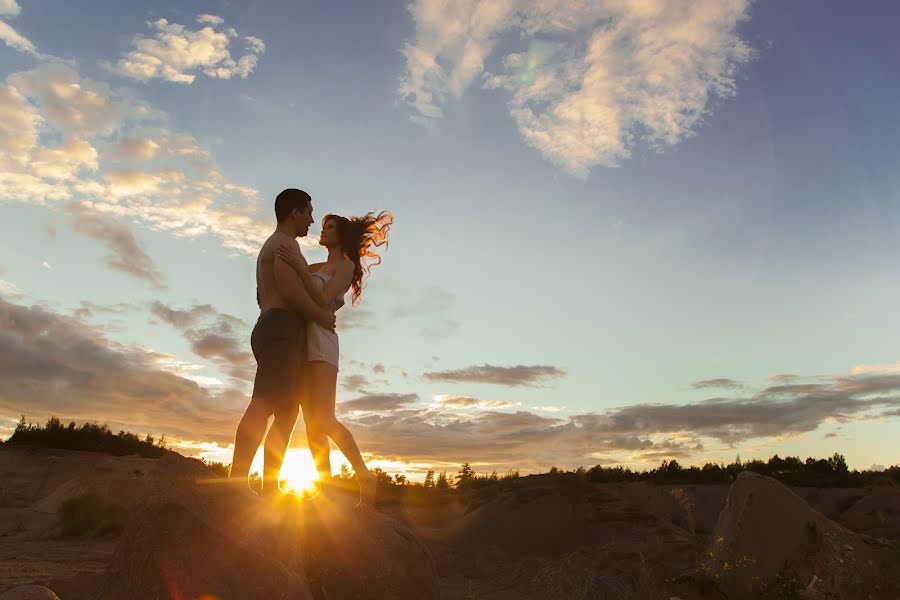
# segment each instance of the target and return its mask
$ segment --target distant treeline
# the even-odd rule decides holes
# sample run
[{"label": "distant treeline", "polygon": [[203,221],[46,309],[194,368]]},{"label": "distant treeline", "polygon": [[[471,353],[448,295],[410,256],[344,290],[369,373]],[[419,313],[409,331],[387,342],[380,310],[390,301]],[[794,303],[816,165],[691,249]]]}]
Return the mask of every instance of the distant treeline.
[{"label": "distant treeline", "polygon": [[[731,483],[741,471],[751,471],[778,479],[789,485],[817,487],[855,487],[888,482],[900,483],[900,466],[893,466],[883,471],[850,470],[843,455],[836,453],[828,458],[772,457],[766,461],[757,459],[742,461],[739,455],[732,463],[707,463],[702,466],[683,466],[675,460],[665,460],[656,468],[638,471],[623,467],[606,467],[599,465],[567,471],[552,466],[548,474],[552,476],[574,476],[597,483],[648,482],[659,484],[694,484]],[[26,424],[24,415],[6,444],[31,444],[45,447],[100,452],[116,455],[136,454],[152,458],[161,457],[166,451],[165,435],[156,441],[149,433],[143,437],[124,431],[113,433],[107,425],[89,422],[77,427],[73,421],[64,426],[57,417],[51,417],[44,426]],[[494,472],[478,474],[469,463],[464,463],[456,473],[429,471],[423,483],[409,482],[403,474],[391,475],[379,468],[372,469],[379,482],[379,494],[385,492],[390,496],[417,494],[442,495],[481,489],[519,478],[519,470],[510,470],[503,474]],[[355,475],[344,465],[334,479],[351,485]],[[230,465],[203,461],[218,475],[227,476]]]},{"label": "distant treeline", "polygon": [[74,421],[65,425],[56,417],[50,417],[44,426],[26,423],[23,415],[12,435],[5,443],[10,445],[27,444],[50,448],[98,452],[119,456],[136,454],[148,458],[158,458],[166,453],[166,442],[164,434],[158,441],[148,434],[142,438],[135,434],[124,431],[113,433],[106,424],[98,424],[94,422],[87,422],[77,427]]}]

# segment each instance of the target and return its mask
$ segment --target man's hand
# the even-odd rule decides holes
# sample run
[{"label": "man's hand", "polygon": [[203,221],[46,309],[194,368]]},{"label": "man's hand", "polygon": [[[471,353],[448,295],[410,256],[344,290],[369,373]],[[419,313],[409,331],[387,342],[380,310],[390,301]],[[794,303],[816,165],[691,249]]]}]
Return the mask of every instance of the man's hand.
[{"label": "man's hand", "polygon": [[276,256],[287,263],[295,272],[299,274],[302,268],[308,270],[308,265],[302,254],[297,252],[296,246],[292,246],[285,244],[280,244],[275,250]]},{"label": "man's hand", "polygon": [[334,312],[326,310],[322,310],[316,319],[316,322],[326,329],[334,332],[336,325],[336,317]]}]

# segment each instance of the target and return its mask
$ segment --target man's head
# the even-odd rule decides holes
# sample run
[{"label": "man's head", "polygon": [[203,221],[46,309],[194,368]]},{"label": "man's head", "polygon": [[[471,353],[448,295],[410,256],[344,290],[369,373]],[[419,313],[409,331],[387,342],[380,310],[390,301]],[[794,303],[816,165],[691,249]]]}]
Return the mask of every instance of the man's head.
[{"label": "man's head", "polygon": [[286,227],[293,233],[294,237],[302,237],[307,235],[310,226],[313,222],[311,196],[304,191],[294,188],[284,189],[275,199],[275,210],[276,218],[280,227]]}]

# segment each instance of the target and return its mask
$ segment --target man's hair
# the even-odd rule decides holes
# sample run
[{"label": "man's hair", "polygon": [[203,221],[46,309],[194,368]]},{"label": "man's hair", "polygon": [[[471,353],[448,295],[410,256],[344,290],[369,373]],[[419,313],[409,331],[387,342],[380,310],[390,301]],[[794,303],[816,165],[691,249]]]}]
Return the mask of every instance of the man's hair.
[{"label": "man's hair", "polygon": [[294,188],[289,188],[282,191],[276,198],[274,207],[277,221],[280,223],[287,219],[294,209],[305,210],[306,206],[311,202],[311,196],[306,192],[302,190]]}]

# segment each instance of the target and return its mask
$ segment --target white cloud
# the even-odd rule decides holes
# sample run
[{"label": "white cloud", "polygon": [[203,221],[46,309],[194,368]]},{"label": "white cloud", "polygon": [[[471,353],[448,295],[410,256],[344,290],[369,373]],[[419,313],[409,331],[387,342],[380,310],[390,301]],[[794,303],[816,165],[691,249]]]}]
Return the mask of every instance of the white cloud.
[{"label": "white cloud", "polygon": [[3,41],[7,46],[24,53],[37,57],[43,56],[37,50],[33,43],[19,33],[10,25],[0,20],[0,41]]},{"label": "white cloud", "polygon": [[[181,237],[218,236],[226,247],[252,256],[272,229],[271,220],[258,221],[255,214],[261,200],[256,190],[229,181],[215,166],[210,154],[192,137],[166,128],[166,117],[103,83],[83,78],[72,67],[56,62],[9,76],[6,86],[0,85],[0,200],[43,203],[78,200],[85,209],[109,217],[113,216],[159,231],[165,231]],[[303,242],[308,248],[316,244],[311,238]]]},{"label": "white cloud", "polygon": [[[142,81],[158,78],[173,82],[189,84],[201,73],[214,78],[229,79],[235,76],[247,78],[257,66],[259,56],[265,51],[265,45],[260,38],[252,36],[241,36],[232,28],[223,28],[224,20],[220,17],[202,13],[196,20],[204,27],[194,31],[182,25],[162,19],[148,23],[152,37],[136,36],[132,39],[132,50],[122,55],[112,68],[118,74]],[[237,40],[241,40],[236,45],[242,45],[244,54],[236,59],[232,57],[231,46]]]},{"label": "white cloud", "polygon": [[[569,2],[550,3],[520,2],[417,0],[411,9],[416,26],[415,40],[404,48],[407,66],[398,94],[413,110],[412,121],[433,127],[441,117],[448,98],[458,98],[481,76],[485,88],[507,90],[511,95],[509,110],[527,144],[539,150],[547,159],[580,178],[596,165],[614,166],[628,157],[638,140],[658,149],[671,146],[694,134],[710,110],[711,100],[735,94],[735,70],[753,56],[750,48],[735,32],[737,25],[748,16],[748,0],[712,0],[689,3],[673,0]],[[527,48],[501,56],[499,73],[485,72],[485,64],[504,37],[515,33]]]},{"label": "white cloud", "polygon": [[16,0],[0,0],[0,15],[4,16],[8,16],[15,17],[20,13],[21,9]]},{"label": "white cloud", "polygon": [[65,134],[75,134],[88,137],[100,134],[107,135],[115,131],[121,123],[126,102],[122,99],[114,97],[107,84],[80,77],[74,69],[67,65],[50,63],[33,70],[12,74],[7,81],[24,95],[36,102],[45,121]]}]

